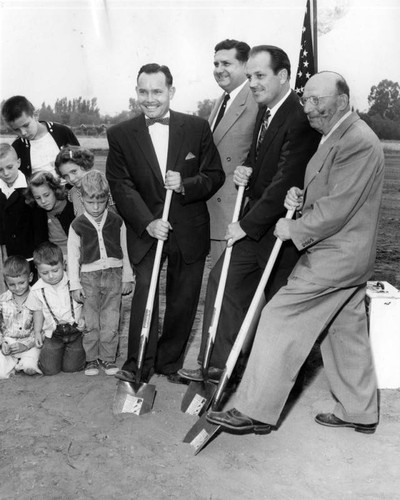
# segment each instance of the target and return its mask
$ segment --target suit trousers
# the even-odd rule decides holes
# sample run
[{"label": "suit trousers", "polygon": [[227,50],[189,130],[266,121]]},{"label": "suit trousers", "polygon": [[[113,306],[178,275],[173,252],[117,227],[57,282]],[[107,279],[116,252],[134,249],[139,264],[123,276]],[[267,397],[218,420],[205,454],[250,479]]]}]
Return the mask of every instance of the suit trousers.
[{"label": "suit trousers", "polygon": [[[223,369],[227,359],[254,295],[264,270],[266,264],[261,262],[258,256],[258,242],[245,238],[235,243],[232,251],[231,258],[220,315],[215,341],[210,362],[210,366]],[[214,305],[225,253],[224,252],[210,273],[206,292],[201,345],[198,360],[200,364],[203,359],[208,333],[212,318]],[[295,263],[295,259],[285,261],[280,254],[265,290],[265,296],[266,302],[284,285]]]},{"label": "suit trousers", "polygon": [[377,396],[377,386],[368,334],[365,304],[365,285],[343,288],[327,287],[292,277],[267,305],[262,313],[245,373],[232,403],[238,410],[255,419],[272,425],[276,424],[301,367],[318,337],[323,331],[325,335],[321,343],[321,352],[326,373],[332,393],[337,402],[333,414],[346,421],[365,424],[375,423],[378,419]]},{"label": "suit trousers", "polygon": [[[172,230],[170,231],[168,240],[164,243],[162,261],[168,260],[167,264],[166,287],[165,293],[166,297],[165,311],[161,336],[159,339],[159,290],[156,291],[148,343],[142,371],[142,379],[145,381],[154,367],[156,373],[167,374],[174,373],[182,367],[185,351],[196,313],[200,293],[205,261],[205,257],[193,263],[186,263],[183,259]],[[128,354],[127,359],[123,366],[124,370],[136,372],[139,343],[143,320],[150,284],[156,249],[155,244],[140,262],[134,266],[136,277],[135,291],[132,300],[128,344]]]}]

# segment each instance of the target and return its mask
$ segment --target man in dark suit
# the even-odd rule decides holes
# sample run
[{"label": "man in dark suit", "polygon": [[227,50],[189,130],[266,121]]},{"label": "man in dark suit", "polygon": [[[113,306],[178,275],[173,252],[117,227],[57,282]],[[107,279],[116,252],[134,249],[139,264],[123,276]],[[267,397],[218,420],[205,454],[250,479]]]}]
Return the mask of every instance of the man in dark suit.
[{"label": "man in dark suit", "polygon": [[[256,46],[251,49],[246,71],[253,95],[260,108],[256,121],[252,145],[245,166],[240,166],[235,170],[234,181],[237,185],[246,185],[249,199],[240,222],[229,224],[226,235],[229,245],[234,245],[209,372],[210,379],[218,380],[254,294],[276,239],[273,233],[276,222],[285,214],[284,201],[287,190],[294,185],[302,184],[307,163],[317,147],[320,137],[310,126],[304,114],[296,93],[290,89],[290,60],[282,49],[271,46]],[[287,242],[283,246],[265,292],[267,302],[279,288],[286,283],[287,278],[300,255],[292,242]],[[202,343],[199,360],[203,358],[205,342],[211,319],[223,259],[223,255],[210,273],[205,304]],[[190,370],[182,369],[180,375],[191,380],[202,380],[201,369]]]},{"label": "man in dark suit", "polygon": [[[147,64],[140,69],[137,80],[137,99],[144,114],[108,129],[109,150],[106,171],[113,197],[127,227],[127,239],[129,256],[136,274],[136,285],[132,302],[127,359],[117,376],[125,380],[133,380],[136,369],[140,335],[154,260],[157,240],[164,240],[163,259],[168,258],[166,293],[166,306],[162,336],[158,342],[158,293],[155,300],[148,345],[142,373],[142,380],[148,380],[154,369],[157,373],[167,375],[171,382],[180,382],[176,372],[182,366],[184,353],[194,319],[198,302],[205,259],[209,250],[210,240],[209,215],[206,202],[224,182],[224,175],[219,156],[214,144],[208,122],[197,117],[170,111],[170,103],[175,91],[172,85],[172,75],[167,67],[156,64]],[[172,199],[168,222],[162,221],[161,217],[167,188],[174,191]]]},{"label": "man in dark suit", "polygon": [[320,334],[324,332],[321,341],[321,352],[326,373],[335,402],[334,413],[320,413],[314,418],[318,424],[335,428],[347,427],[368,435],[375,432],[378,420],[377,384],[368,333],[365,300],[366,283],[374,269],[379,213],[384,175],[384,154],[378,138],[350,107],[348,85],[342,76],[333,72],[324,71],[311,77],[305,87],[303,96],[304,110],[312,127],[323,134],[319,148],[308,164],[303,189],[295,185],[289,190],[285,202],[286,208],[299,210],[302,215],[294,220],[280,219],[274,232],[282,241],[291,241],[303,252],[289,279],[263,310],[248,364],[231,409],[225,412],[210,412],[208,420],[230,430],[267,433],[276,425],[300,368]]},{"label": "man in dark suit", "polygon": [[222,164],[226,177],[225,183],[207,203],[210,214],[211,232],[211,248],[210,253],[211,265],[214,266],[226,247],[225,234],[227,226],[231,222],[237,195],[237,190],[233,180],[234,171],[237,166],[243,164],[250,149],[258,106],[253,97],[246,78],[245,70],[250,48],[246,42],[228,39],[220,42],[215,46],[214,63],[214,78],[224,92],[216,101],[208,120],[213,131],[213,139],[220,155]]}]

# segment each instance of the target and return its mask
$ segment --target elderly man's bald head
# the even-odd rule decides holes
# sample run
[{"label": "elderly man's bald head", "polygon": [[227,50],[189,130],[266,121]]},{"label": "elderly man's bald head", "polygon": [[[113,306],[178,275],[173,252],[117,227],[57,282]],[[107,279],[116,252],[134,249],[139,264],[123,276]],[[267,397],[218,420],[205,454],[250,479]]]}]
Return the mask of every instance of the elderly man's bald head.
[{"label": "elderly man's bald head", "polygon": [[323,71],[312,76],[308,81],[305,87],[303,96],[304,110],[309,120],[311,126],[324,135],[328,134],[331,129],[350,108],[349,101],[349,88],[344,78],[339,73],[328,71]]}]

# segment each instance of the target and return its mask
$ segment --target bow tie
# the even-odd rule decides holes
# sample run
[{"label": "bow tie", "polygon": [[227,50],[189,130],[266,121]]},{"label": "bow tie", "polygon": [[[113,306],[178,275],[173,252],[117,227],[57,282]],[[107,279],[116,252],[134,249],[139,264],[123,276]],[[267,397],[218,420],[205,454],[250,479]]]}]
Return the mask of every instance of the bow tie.
[{"label": "bow tie", "polygon": [[147,128],[148,127],[155,124],[155,123],[159,123],[163,125],[169,125],[170,118],[169,117],[165,117],[163,118],[147,118],[145,119],[146,123]]}]

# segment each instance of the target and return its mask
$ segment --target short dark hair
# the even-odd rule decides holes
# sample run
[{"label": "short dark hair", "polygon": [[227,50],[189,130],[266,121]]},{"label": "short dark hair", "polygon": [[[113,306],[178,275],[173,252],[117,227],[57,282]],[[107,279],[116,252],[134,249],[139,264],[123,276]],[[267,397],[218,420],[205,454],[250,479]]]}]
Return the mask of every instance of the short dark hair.
[{"label": "short dark hair", "polygon": [[137,81],[142,73],[151,74],[162,72],[164,74],[166,79],[166,83],[168,87],[171,87],[173,83],[173,78],[171,73],[168,67],[164,65],[160,65],[156,63],[148,63],[150,64],[143,65],[140,69],[137,76]]},{"label": "short dark hair", "polygon": [[17,277],[25,275],[29,276],[31,272],[30,265],[28,261],[23,257],[19,255],[14,255],[7,258],[4,264],[3,271],[4,278],[11,277]]},{"label": "short dark hair", "polygon": [[63,164],[73,162],[84,170],[87,171],[92,169],[94,165],[94,154],[88,149],[84,148],[80,146],[71,145],[67,145],[61,149],[57,156],[55,160],[55,167],[58,174],[61,175],[59,169]]},{"label": "short dark hair", "polygon": [[26,97],[17,95],[10,98],[5,101],[2,107],[1,113],[5,121],[9,123],[19,118],[24,112],[29,116],[33,116],[35,109],[33,105]]},{"label": "short dark hair", "polygon": [[49,241],[47,241],[42,243],[34,250],[33,255],[33,261],[36,267],[41,264],[44,264],[53,266],[64,262],[63,252],[59,246]]},{"label": "short dark hair", "polygon": [[233,39],[225,39],[217,44],[214,49],[215,53],[221,50],[227,50],[236,49],[236,60],[243,62],[247,62],[249,55],[250,47],[247,43]]},{"label": "short dark hair", "polygon": [[45,171],[39,171],[31,176],[28,181],[28,185],[24,192],[24,195],[26,199],[28,204],[33,205],[35,202],[32,191],[32,187],[38,187],[46,185],[53,191],[57,200],[63,200],[67,198],[66,193],[65,186],[61,183],[61,179],[54,176],[51,172]]},{"label": "short dark hair", "polygon": [[274,72],[276,74],[283,69],[287,70],[289,80],[291,73],[291,67],[289,58],[287,54],[280,48],[275,46],[269,45],[259,45],[251,48],[249,58],[262,52],[268,52],[271,57],[271,68]]}]

